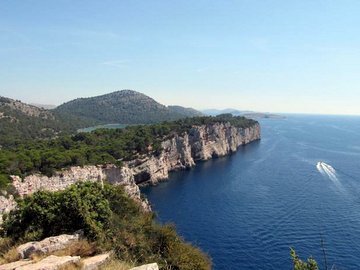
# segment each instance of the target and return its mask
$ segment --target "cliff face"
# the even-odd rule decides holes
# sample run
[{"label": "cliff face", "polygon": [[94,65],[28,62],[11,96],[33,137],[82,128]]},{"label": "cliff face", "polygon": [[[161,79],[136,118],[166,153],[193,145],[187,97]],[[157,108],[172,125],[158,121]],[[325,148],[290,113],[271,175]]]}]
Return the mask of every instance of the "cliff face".
[{"label": "cliff face", "polygon": [[104,166],[100,166],[90,165],[82,167],[72,167],[57,172],[54,176],[50,177],[39,174],[30,175],[22,179],[18,176],[11,176],[13,181],[12,184],[21,197],[28,195],[40,190],[56,191],[63,190],[70,185],[80,181],[87,181],[103,183],[105,181],[115,185],[122,185],[130,197],[141,202],[145,210],[151,210],[147,202],[142,200],[141,201],[139,188],[135,183],[132,172],[126,167],[119,168],[112,164]]},{"label": "cliff face", "polygon": [[253,141],[259,140],[261,136],[259,123],[252,127],[244,129],[234,127],[229,124],[218,123],[213,125],[206,125],[193,127],[189,132],[182,135],[176,135],[171,139],[166,140],[162,144],[163,150],[159,156],[154,156],[146,157],[142,159],[138,159],[127,163],[127,166],[133,173],[136,184],[147,183],[155,184],[162,180],[166,180],[170,171],[179,170],[189,168],[195,165],[196,161],[204,160],[208,160],[214,157],[219,157],[224,156],[236,151],[238,147]]},{"label": "cliff face", "polygon": [[[123,167],[119,168],[114,165],[98,166],[73,167],[59,171],[52,177],[36,174],[28,176],[23,179],[17,176],[12,176],[14,187],[21,197],[42,190],[48,190],[52,191],[61,190],[74,183],[80,181],[107,181],[112,184],[119,185],[123,185],[127,193],[133,198],[141,202],[144,210],[149,211],[150,207],[147,201],[141,200],[140,195],[139,184],[155,184],[160,181],[167,179],[170,171],[186,169],[195,166],[195,162],[201,160],[206,160],[216,157],[224,156],[228,154],[236,151],[238,147],[253,141],[260,139],[260,127],[258,123],[249,128],[244,129],[235,127],[228,124],[219,123],[212,125],[195,126],[188,133],[180,134],[175,134],[173,137],[162,142],[162,152],[158,155],[145,156],[125,163]],[[16,206],[12,197],[7,198],[0,196],[1,205],[8,206],[0,208],[0,213],[7,212]]]}]

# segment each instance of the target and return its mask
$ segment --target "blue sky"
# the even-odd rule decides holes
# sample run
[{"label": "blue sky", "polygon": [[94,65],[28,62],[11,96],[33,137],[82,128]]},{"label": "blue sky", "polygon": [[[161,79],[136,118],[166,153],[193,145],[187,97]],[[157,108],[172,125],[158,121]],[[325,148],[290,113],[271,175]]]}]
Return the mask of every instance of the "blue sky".
[{"label": "blue sky", "polygon": [[167,105],[176,104],[198,108],[233,108],[262,111],[343,114],[360,114],[360,0],[323,1],[307,0],[298,1],[264,0],[223,1],[201,0],[192,1],[146,0],[91,1],[71,0],[46,1],[36,0],[0,0],[0,95],[37,103],[56,104],[78,97],[94,96],[122,89],[133,89],[144,93]]}]

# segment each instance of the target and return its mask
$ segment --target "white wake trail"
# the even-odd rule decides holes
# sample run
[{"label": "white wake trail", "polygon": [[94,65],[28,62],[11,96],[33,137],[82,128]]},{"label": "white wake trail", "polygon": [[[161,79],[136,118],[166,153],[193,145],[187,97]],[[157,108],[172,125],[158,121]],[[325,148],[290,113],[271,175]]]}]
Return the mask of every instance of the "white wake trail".
[{"label": "white wake trail", "polygon": [[319,161],[316,166],[318,171],[323,175],[325,175],[325,173]]},{"label": "white wake trail", "polygon": [[318,170],[322,175],[327,176],[334,182],[337,183],[339,183],[339,180],[336,174],[336,170],[330,165],[325,163],[326,162],[318,162],[316,166]]}]

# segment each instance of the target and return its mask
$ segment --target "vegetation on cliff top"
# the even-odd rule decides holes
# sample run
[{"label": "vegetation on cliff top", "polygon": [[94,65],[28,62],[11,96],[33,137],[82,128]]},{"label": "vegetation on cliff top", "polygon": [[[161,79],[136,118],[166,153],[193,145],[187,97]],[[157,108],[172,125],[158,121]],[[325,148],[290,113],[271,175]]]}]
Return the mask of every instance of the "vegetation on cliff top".
[{"label": "vegetation on cliff top", "polygon": [[60,136],[58,138],[50,140],[38,140],[29,142],[19,143],[15,146],[4,148],[0,150],[0,188],[4,188],[9,181],[9,175],[14,175],[25,176],[33,173],[40,172],[47,175],[52,175],[55,170],[71,166],[96,165],[113,163],[121,166],[122,160],[130,160],[135,158],[139,155],[148,154],[158,154],[161,149],[161,141],[176,134],[187,132],[194,126],[203,125],[208,125],[220,122],[229,123],[237,127],[245,128],[253,125],[258,122],[242,117],[234,117],[230,115],[221,115],[216,117],[202,117],[188,118],[171,122],[164,122],[160,124],[133,126],[129,126],[123,129],[101,129],[88,133],[79,133],[74,135]]},{"label": "vegetation on cliff top", "polygon": [[157,262],[161,269],[205,270],[211,268],[211,263],[209,257],[197,248],[183,241],[177,234],[173,226],[169,225],[161,225],[155,222],[153,213],[144,213],[138,203],[128,197],[121,187],[106,184],[102,187],[99,183],[83,182],[72,185],[63,191],[53,192],[41,191],[18,201],[18,209],[12,212],[6,217],[3,225],[2,236],[11,239],[13,243],[19,243],[41,239],[45,237],[66,233],[71,233],[82,228],[86,237],[89,241],[93,241],[100,251],[114,250],[117,259],[138,264]]}]

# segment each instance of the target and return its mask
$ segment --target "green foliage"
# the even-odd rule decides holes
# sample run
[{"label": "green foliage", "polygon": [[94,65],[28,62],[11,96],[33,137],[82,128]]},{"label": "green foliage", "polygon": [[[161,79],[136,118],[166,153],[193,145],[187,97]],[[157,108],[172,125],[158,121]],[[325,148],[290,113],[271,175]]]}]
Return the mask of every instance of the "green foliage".
[{"label": "green foliage", "polygon": [[9,182],[9,178],[8,176],[4,174],[0,174],[0,190],[5,190],[7,187]]},{"label": "green foliage", "polygon": [[293,263],[293,269],[296,270],[318,270],[318,267],[316,261],[310,257],[308,258],[306,262],[303,262],[296,253],[294,249],[292,248],[291,247],[290,253]]},{"label": "green foliage", "polygon": [[60,191],[56,192],[40,191],[34,194],[18,201],[19,210],[13,212],[6,217],[3,225],[5,234],[15,239],[24,239],[28,240],[39,239],[53,235],[64,233],[72,232],[76,230],[83,229],[88,236],[92,238],[98,238],[103,237],[104,229],[110,221],[111,210],[107,199],[99,184],[92,184],[88,182],[77,184],[69,187],[66,192]]},{"label": "green foliage", "polygon": [[184,242],[177,234],[173,226],[168,225],[162,226],[155,222],[153,213],[144,213],[138,203],[128,197],[122,187],[105,184],[103,187],[98,183],[83,182],[72,186],[63,191],[53,193],[49,192],[38,192],[20,201],[18,209],[12,212],[5,219],[2,234],[10,239],[26,241],[39,239],[45,237],[62,233],[70,233],[78,229],[84,229],[85,236],[96,241],[98,246],[105,250],[114,250],[117,259],[138,264],[158,262],[162,269],[194,269],[205,270],[211,268],[211,263],[208,257],[198,249]]},{"label": "green foliage", "polygon": [[220,122],[228,122],[236,127],[245,128],[251,126],[258,122],[242,117],[234,117],[230,115],[221,115],[216,117],[200,117],[188,118],[176,121],[150,125],[130,126],[123,129],[99,129],[89,133],[78,133],[72,136],[66,135],[50,140],[37,140],[29,142],[19,143],[16,146],[4,148],[0,150],[0,186],[6,185],[6,181],[4,177],[8,175],[16,175],[23,176],[37,172],[51,176],[56,170],[66,167],[72,166],[95,165],[112,163],[120,166],[123,160],[130,160],[135,158],[139,155],[159,154],[161,150],[161,141],[172,136],[186,132],[191,133],[192,126],[205,125],[209,125]]}]

